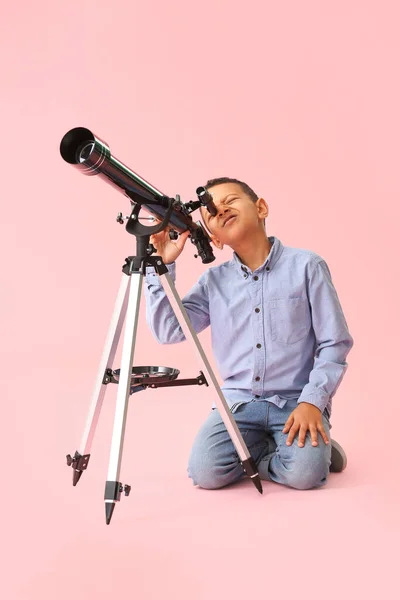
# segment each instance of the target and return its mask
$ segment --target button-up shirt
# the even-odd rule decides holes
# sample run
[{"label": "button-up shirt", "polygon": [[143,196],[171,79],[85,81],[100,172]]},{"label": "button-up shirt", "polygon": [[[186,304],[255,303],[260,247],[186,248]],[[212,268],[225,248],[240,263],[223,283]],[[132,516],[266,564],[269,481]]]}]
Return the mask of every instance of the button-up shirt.
[{"label": "button-up shirt", "polygon": [[[346,358],[353,345],[353,339],[349,332],[345,317],[326,262],[322,257],[312,251],[285,246],[274,236],[270,236],[271,248],[268,256],[262,265],[253,271],[243,264],[235,251],[231,260],[208,268],[181,301],[197,334],[210,326],[213,353],[223,383],[221,389],[231,410],[243,402],[266,400],[282,408],[288,400],[311,403],[331,415],[332,399],[348,367]],[[156,340],[163,345],[182,342],[186,339],[159,278],[152,267],[147,269],[144,290],[146,305],[146,321]],[[166,265],[173,281],[176,282],[176,262]]]}]

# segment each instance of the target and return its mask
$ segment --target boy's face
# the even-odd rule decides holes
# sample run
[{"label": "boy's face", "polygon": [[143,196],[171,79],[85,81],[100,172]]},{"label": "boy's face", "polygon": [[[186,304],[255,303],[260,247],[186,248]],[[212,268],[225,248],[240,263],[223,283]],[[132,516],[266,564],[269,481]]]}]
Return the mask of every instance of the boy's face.
[{"label": "boy's face", "polygon": [[224,183],[209,188],[208,190],[218,211],[216,216],[212,216],[205,207],[201,207],[201,213],[204,221],[209,231],[212,242],[220,249],[226,244],[233,248],[253,235],[260,227],[264,229],[263,220],[268,214],[268,206],[264,199],[259,198],[255,204],[238,183]]}]

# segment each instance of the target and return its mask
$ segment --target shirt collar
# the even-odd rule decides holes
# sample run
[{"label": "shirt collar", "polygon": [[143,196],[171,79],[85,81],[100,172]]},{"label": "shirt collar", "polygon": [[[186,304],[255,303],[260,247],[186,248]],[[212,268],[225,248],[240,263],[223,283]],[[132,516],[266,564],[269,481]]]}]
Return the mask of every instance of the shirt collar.
[{"label": "shirt collar", "polygon": [[[267,236],[272,245],[268,256],[265,260],[263,264],[254,271],[254,274],[268,267],[270,271],[279,259],[283,251],[284,247],[281,241],[277,237],[273,236]],[[241,261],[235,250],[233,253],[233,257],[230,262],[232,267],[234,268],[242,275],[251,273],[251,270],[245,265]]]}]

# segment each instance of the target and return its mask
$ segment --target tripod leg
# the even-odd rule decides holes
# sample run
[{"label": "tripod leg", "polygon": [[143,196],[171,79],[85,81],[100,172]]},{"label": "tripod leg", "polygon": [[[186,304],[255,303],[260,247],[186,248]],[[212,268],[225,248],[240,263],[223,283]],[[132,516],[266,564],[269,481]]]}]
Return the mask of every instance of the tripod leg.
[{"label": "tripod leg", "polygon": [[109,525],[115,506],[115,502],[120,500],[121,493],[124,489],[127,496],[130,490],[130,486],[122,486],[119,480],[126,423],[130,392],[131,376],[135,345],[143,279],[143,273],[133,272],[130,278],[130,289],[128,293],[128,304],[123,344],[121,365],[117,396],[115,416],[112,437],[108,474],[105,490],[105,501],[106,521]]},{"label": "tripod leg", "polygon": [[112,367],[124,321],[127,307],[127,291],[130,277],[123,273],[112,316],[107,335],[93,391],[88,415],[84,431],[79,448],[75,453],[74,457],[67,455],[67,463],[73,467],[73,486],[77,484],[83,472],[87,467],[90,456],[90,451],[106,390],[107,384],[105,380],[105,374],[107,369]]},{"label": "tripod leg", "polygon": [[236,449],[246,474],[251,478],[258,491],[262,494],[262,485],[255,462],[251,456],[227,403],[206,355],[199,341],[195,331],[175,287],[174,283],[168,272],[159,277],[162,284],[163,284],[162,278],[165,277],[168,284],[164,289],[184,333],[186,338],[192,345],[198,354],[208,376],[217,393],[216,403],[227,430]]}]

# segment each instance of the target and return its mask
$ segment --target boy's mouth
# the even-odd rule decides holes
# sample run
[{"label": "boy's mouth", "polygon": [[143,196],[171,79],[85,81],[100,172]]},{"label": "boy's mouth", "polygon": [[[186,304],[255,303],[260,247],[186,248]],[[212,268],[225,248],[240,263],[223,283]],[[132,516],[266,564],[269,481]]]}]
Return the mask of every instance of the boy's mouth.
[{"label": "boy's mouth", "polygon": [[224,222],[223,227],[224,227],[234,219],[235,219],[236,215],[232,215]]}]

